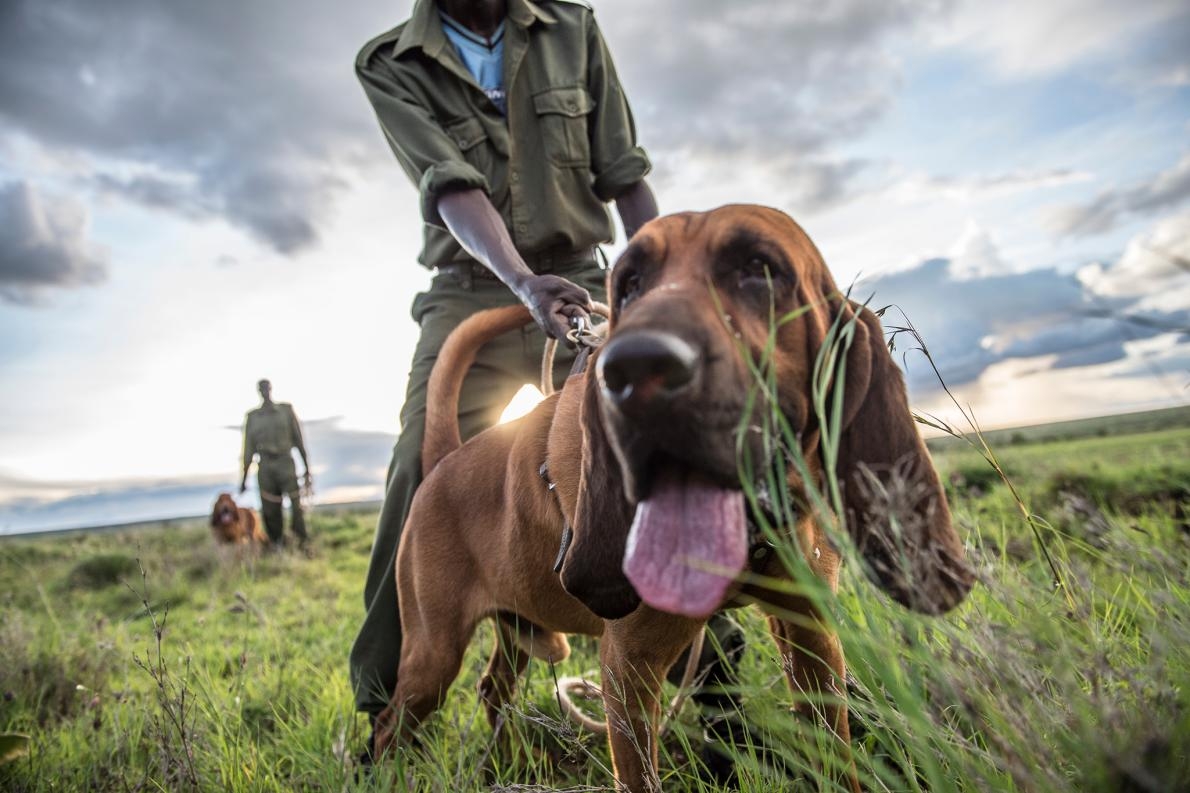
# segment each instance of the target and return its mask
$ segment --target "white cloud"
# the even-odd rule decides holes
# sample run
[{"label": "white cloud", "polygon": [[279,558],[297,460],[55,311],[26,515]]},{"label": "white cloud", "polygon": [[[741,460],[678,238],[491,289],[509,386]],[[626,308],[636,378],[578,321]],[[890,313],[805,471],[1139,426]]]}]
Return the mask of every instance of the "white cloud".
[{"label": "white cloud", "polygon": [[1129,216],[1153,212],[1174,207],[1190,199],[1190,153],[1183,155],[1177,163],[1156,175],[1138,180],[1126,186],[1109,189],[1099,193],[1090,203],[1057,207],[1050,210],[1045,218],[1045,224],[1058,236],[1083,236],[1103,233],[1112,229],[1123,219]]},{"label": "white cloud", "polygon": [[[1168,295],[1169,290],[1183,288],[1190,284],[1190,212],[1162,219],[1151,230],[1132,239],[1118,262],[1111,266],[1096,262],[1078,270],[1078,279],[1090,289],[1101,295],[1139,297]],[[1183,304],[1180,308],[1188,308],[1190,304]]]},{"label": "white cloud", "polygon": [[1034,77],[1062,70],[1091,59],[1114,54],[1131,45],[1134,37],[1157,26],[1186,17],[1186,4],[1180,0],[1133,0],[1127,3],[1116,0],[1003,0],[999,2],[964,0],[956,5],[952,14],[936,31],[935,45],[984,56],[1000,74],[1012,78]]},{"label": "white cloud", "polygon": [[938,175],[916,172],[892,177],[891,181],[881,192],[893,200],[903,203],[915,203],[933,200],[954,200],[969,201],[981,198],[1006,196],[1030,191],[1061,187],[1088,181],[1093,177],[1086,172],[1062,168],[1044,168],[1033,170],[1022,169],[999,173],[974,173],[961,175]]},{"label": "white cloud", "polygon": [[[1175,347],[1164,355],[1150,355],[1143,365],[1131,356],[1108,363],[1076,368],[1054,368],[1055,356],[1005,360],[990,367],[975,381],[951,387],[960,405],[973,408],[976,419],[984,429],[1115,414],[1163,407],[1184,403],[1185,387],[1190,381],[1190,371],[1185,371],[1185,356],[1177,353]],[[919,392],[910,400],[915,410],[939,417],[959,429],[967,429],[957,407],[945,394],[938,392]],[[1153,365],[1162,367],[1163,375],[1155,379]],[[925,367],[924,361],[915,361],[910,366]]]},{"label": "white cloud", "polygon": [[960,237],[951,251],[951,275],[961,280],[1005,273],[1009,268],[1001,256],[989,233],[973,220],[969,220]]}]

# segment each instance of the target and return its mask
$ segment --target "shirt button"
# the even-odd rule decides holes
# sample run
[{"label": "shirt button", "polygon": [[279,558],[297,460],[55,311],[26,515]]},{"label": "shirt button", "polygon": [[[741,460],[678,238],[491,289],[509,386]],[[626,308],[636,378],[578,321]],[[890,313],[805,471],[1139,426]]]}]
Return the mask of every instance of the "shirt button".
[{"label": "shirt button", "polygon": [[518,224],[517,229],[519,233],[523,234],[527,231],[527,227],[526,224]]},{"label": "shirt button", "polygon": [[510,177],[512,182],[514,183],[518,182],[519,178],[518,172],[513,170]]}]

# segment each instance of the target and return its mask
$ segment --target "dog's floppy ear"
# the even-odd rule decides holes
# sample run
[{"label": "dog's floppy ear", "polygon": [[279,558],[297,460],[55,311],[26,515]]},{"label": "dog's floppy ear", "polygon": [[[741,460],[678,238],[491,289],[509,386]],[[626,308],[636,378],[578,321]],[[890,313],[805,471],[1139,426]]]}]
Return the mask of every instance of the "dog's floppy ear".
[{"label": "dog's floppy ear", "polygon": [[843,313],[836,327],[854,324],[854,334],[844,368],[834,387],[844,387],[836,472],[841,490],[845,524],[866,562],[868,576],[897,601],[914,610],[932,614],[942,613],[958,605],[970,590],[974,580],[958,536],[953,527],[947,502],[936,472],[910,412],[904,381],[886,346],[880,321],[873,312],[844,298],[831,298]]},{"label": "dog's floppy ear", "polygon": [[220,508],[226,494],[220,493],[217,497],[213,505],[209,522],[212,527],[216,526],[219,514]]},{"label": "dog's floppy ear", "polygon": [[560,573],[563,588],[603,619],[618,619],[634,611],[641,600],[622,571],[625,548],[634,513],[624,494],[619,467],[606,434],[599,404],[599,392],[592,361],[588,363],[579,423],[583,432],[581,476],[573,529],[573,541],[566,553]]}]

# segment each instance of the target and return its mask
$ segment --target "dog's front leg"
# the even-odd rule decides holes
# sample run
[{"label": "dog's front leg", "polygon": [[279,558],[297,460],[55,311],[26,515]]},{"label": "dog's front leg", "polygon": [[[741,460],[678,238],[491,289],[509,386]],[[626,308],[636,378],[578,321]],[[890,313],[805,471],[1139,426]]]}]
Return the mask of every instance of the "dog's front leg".
[{"label": "dog's front leg", "polygon": [[[843,767],[823,771],[842,786],[859,793],[860,787],[851,753],[846,694],[846,666],[841,644],[835,630],[820,612],[817,604],[808,597],[784,590],[771,590],[761,595],[771,634],[780,652],[783,671],[788,685],[795,698],[795,710],[808,724],[823,728],[838,741],[838,754]],[[837,586],[839,560],[837,554],[823,542],[810,546],[806,558],[811,570],[835,592]]]},{"label": "dog's front leg", "polygon": [[600,650],[603,673],[602,686],[614,769],[618,788],[629,793],[655,793],[661,789],[657,770],[658,755],[657,732],[660,718],[662,685],[668,670],[702,627],[702,622],[661,613],[642,606],[626,618],[608,622]]}]

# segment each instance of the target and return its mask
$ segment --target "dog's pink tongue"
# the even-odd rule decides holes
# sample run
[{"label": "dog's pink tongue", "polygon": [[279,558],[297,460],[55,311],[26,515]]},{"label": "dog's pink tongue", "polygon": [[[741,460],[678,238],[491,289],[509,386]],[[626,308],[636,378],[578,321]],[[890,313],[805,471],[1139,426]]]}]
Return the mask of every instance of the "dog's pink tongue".
[{"label": "dog's pink tongue", "polygon": [[650,497],[639,503],[628,539],[623,570],[644,602],[658,610],[698,618],[706,617],[719,607],[729,586],[745,565],[747,556],[747,538],[744,498],[742,492],[718,487],[698,475],[667,469],[655,479]]}]

